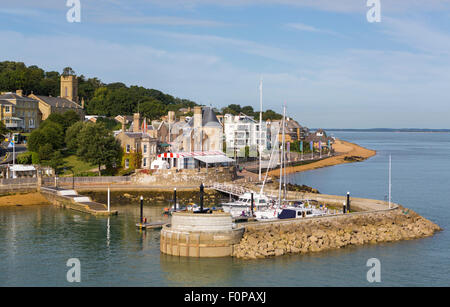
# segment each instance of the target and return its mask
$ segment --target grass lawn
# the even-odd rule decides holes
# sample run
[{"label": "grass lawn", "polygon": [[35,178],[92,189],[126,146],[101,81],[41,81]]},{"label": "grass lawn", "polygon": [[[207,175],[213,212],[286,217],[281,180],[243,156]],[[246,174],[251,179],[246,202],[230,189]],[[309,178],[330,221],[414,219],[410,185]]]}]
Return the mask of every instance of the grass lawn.
[{"label": "grass lawn", "polygon": [[[82,172],[86,172],[92,169],[94,169],[98,168],[98,166],[83,162],[83,161],[79,160],[77,156],[73,155],[64,158],[66,168],[67,167],[72,167],[72,169],[75,174],[75,175]],[[64,172],[63,171],[62,175],[72,175],[71,171],[68,170]]]}]

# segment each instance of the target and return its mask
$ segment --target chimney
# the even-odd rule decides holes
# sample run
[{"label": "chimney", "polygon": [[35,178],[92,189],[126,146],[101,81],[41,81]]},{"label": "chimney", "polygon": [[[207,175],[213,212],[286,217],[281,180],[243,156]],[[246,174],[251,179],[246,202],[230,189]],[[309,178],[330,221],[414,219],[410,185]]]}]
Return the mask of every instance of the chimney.
[{"label": "chimney", "polygon": [[81,102],[81,106],[83,110],[85,107],[85,103],[84,98],[82,98]]},{"label": "chimney", "polygon": [[23,97],[23,90],[16,90],[16,94],[21,97]]},{"label": "chimney", "polygon": [[200,106],[195,106],[194,109],[194,128],[198,128],[202,127],[202,107]]},{"label": "chimney", "polygon": [[125,117],[122,121],[122,132],[125,132]]},{"label": "chimney", "polygon": [[169,111],[168,114],[168,122],[171,124],[175,122],[175,112],[173,111]]},{"label": "chimney", "polygon": [[133,132],[140,132],[140,114],[138,113],[134,113],[133,118]]}]

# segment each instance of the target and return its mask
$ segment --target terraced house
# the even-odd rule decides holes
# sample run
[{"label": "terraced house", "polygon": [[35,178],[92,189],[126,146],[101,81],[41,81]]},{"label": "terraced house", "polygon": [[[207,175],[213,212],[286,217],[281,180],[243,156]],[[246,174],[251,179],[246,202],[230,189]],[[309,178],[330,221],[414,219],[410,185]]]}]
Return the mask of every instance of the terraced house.
[{"label": "terraced house", "polygon": [[132,131],[127,131],[125,127],[125,122],[122,122],[122,130],[115,136],[120,142],[124,152],[123,157],[122,166],[126,169],[150,169],[151,162],[156,159],[158,152],[158,140],[149,134],[146,125],[142,126],[143,120],[142,122],[139,113],[134,114],[133,123],[130,129]]},{"label": "terraced house", "polygon": [[37,100],[24,96],[21,90],[17,90],[15,93],[11,92],[2,93],[0,96],[0,119],[8,129],[26,131],[28,132],[36,128],[38,128],[41,121],[41,113],[39,109],[39,103]]}]

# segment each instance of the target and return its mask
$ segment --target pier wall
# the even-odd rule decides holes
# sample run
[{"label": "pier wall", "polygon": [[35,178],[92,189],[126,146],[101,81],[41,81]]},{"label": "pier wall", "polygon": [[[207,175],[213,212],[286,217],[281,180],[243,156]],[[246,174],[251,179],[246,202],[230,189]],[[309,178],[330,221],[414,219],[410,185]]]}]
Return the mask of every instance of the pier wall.
[{"label": "pier wall", "polygon": [[225,167],[193,169],[184,169],[176,171],[175,169],[161,170],[147,174],[143,173],[139,173],[132,176],[132,183],[137,184],[147,184],[171,187],[179,185],[198,186],[202,183],[206,185],[211,185],[215,183],[229,182],[236,179],[237,174],[234,166],[232,167]]},{"label": "pier wall", "polygon": [[4,194],[17,193],[22,193],[35,192],[37,189],[38,182],[37,178],[18,178],[14,179],[0,179],[0,195]]},{"label": "pier wall", "polygon": [[361,212],[314,218],[285,220],[250,224],[245,225],[245,230],[242,240],[234,248],[233,256],[238,258],[251,259],[282,255],[292,253],[308,253],[326,250],[343,248],[349,246],[416,239],[430,236],[441,229],[435,224],[412,211],[398,205],[393,209],[368,212]]},{"label": "pier wall", "polygon": [[243,227],[233,228],[232,219],[230,214],[224,213],[202,214],[197,214],[185,212],[178,212],[173,214],[171,224],[165,225],[161,231],[160,238],[160,251],[165,254],[188,257],[222,257],[231,256],[234,252],[234,246],[240,242],[244,231]]}]

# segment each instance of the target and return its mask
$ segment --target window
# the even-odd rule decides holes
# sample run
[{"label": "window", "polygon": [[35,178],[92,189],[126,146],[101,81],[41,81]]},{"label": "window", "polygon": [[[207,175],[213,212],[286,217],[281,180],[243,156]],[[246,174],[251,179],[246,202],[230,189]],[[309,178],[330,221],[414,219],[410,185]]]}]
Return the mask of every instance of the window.
[{"label": "window", "polygon": [[125,168],[129,168],[129,159],[125,159]]},{"label": "window", "polygon": [[8,113],[10,112],[10,106],[6,106],[5,108],[5,112]]},{"label": "window", "polygon": [[143,146],[143,153],[147,153],[147,146],[145,143]]},{"label": "window", "polygon": [[126,146],[126,153],[129,153],[130,151],[130,146],[128,143]]},{"label": "window", "polygon": [[144,158],[143,161],[143,167],[146,167],[147,165],[147,158]]}]

